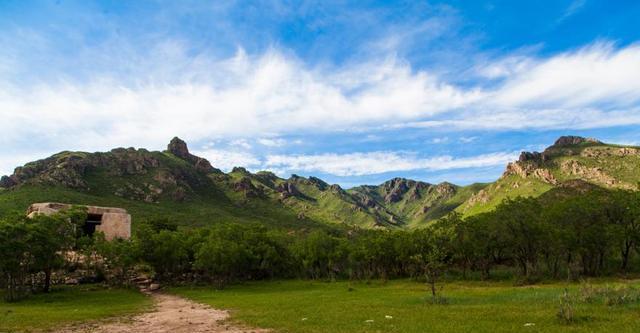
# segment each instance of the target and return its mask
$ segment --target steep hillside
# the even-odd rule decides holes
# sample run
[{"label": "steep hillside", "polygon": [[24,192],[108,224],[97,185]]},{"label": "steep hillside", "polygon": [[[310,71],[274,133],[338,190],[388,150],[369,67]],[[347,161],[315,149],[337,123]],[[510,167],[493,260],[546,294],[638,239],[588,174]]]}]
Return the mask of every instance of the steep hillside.
[{"label": "steep hillside", "polygon": [[82,204],[116,206],[128,209],[135,218],[171,217],[184,225],[195,226],[218,222],[258,222],[273,226],[292,228],[303,228],[320,226],[315,221],[299,216],[293,211],[280,206],[248,207],[245,202],[234,200],[226,195],[226,189],[218,186],[217,179],[226,175],[213,167],[207,160],[190,154],[185,143],[174,137],[165,152],[150,152],[143,149],[119,148],[103,153],[63,152],[42,160],[29,163],[16,169],[13,175],[0,179],[0,215],[15,211],[24,211],[31,202],[53,201]]},{"label": "steep hillside", "polygon": [[607,144],[594,139],[571,136],[563,136],[542,152],[523,152],[517,161],[510,163],[503,174],[498,180],[472,196],[456,210],[468,215],[491,210],[504,199],[509,197],[524,196],[538,197],[551,189],[572,187],[579,186],[583,187],[591,185],[606,188],[637,190],[640,182],[640,148]]},{"label": "steep hillside", "polygon": [[505,198],[519,196],[539,196],[552,189],[591,186],[606,188],[637,189],[640,178],[640,148],[617,146],[579,137],[561,137],[543,152],[523,152],[518,160],[508,165],[505,172],[495,183],[475,184],[463,187],[448,183],[432,184],[397,177],[379,185],[366,185],[346,190],[315,177],[306,178],[294,175],[285,180],[270,172],[252,173],[239,166],[227,174],[215,168],[205,159],[191,154],[184,141],[174,137],[164,152],[154,152],[143,149],[119,148],[104,153],[64,152],[16,168],[14,174],[0,178],[0,215],[15,211],[23,211],[33,202],[48,201],[125,207],[137,218],[170,217],[184,225],[195,226],[224,221],[243,223],[257,222],[272,226],[299,229],[320,227],[393,228],[409,228],[422,226],[454,210],[470,215],[492,209]]},{"label": "steep hillside", "polygon": [[348,191],[364,206],[374,211],[385,213],[390,222],[413,226],[442,217],[453,210],[469,198],[476,192],[483,188],[484,184],[476,184],[465,187],[461,187],[445,182],[436,185],[423,182],[399,178],[395,178],[377,186],[362,186],[354,188]]},{"label": "steep hillside", "polygon": [[398,228],[417,225],[437,218],[451,211],[481,187],[475,186],[463,188],[447,183],[436,185],[404,179],[394,179],[377,186],[364,186],[346,191],[337,185],[331,185],[315,177],[304,178],[294,175],[287,179],[280,178],[270,172],[251,173],[239,166],[226,174],[215,168],[205,159],[191,154],[184,141],[174,137],[165,152],[151,152],[144,149],[118,148],[105,153],[62,152],[45,159],[29,163],[16,169],[13,175],[0,178],[0,215],[13,211],[24,211],[30,203],[44,201],[57,201],[71,203],[116,206],[127,208],[137,219],[164,216],[172,217],[184,225],[203,225],[217,221],[256,222],[291,228],[305,228],[330,225],[369,228]]}]

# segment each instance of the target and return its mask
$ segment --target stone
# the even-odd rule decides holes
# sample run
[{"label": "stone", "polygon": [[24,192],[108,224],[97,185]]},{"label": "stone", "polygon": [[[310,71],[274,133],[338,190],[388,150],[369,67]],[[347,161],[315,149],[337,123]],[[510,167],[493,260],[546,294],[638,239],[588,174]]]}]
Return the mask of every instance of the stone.
[{"label": "stone", "polygon": [[160,289],[161,288],[160,284],[156,283],[152,283],[151,285],[150,283],[148,290],[151,291],[156,291]]},{"label": "stone", "polygon": [[168,145],[168,151],[175,156],[190,163],[198,170],[205,173],[209,173],[219,171],[212,166],[209,161],[205,159],[191,154],[188,149],[186,142],[175,136]]},{"label": "stone", "polygon": [[168,151],[177,157],[181,158],[182,159],[189,159],[191,155],[188,149],[186,142],[177,137],[174,137],[170,142],[168,146]]},{"label": "stone", "polygon": [[79,284],[79,280],[75,278],[73,278],[67,277],[69,278],[65,278],[64,283],[67,285],[77,285]]},{"label": "stone", "polygon": [[9,188],[14,186],[18,184],[10,177],[8,176],[2,176],[0,179],[0,187]]}]

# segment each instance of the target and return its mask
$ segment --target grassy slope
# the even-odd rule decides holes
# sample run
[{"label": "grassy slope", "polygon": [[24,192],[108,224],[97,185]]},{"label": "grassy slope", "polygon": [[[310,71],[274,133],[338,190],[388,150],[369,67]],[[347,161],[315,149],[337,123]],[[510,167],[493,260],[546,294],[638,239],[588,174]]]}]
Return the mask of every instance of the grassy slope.
[{"label": "grassy slope", "polygon": [[[233,318],[257,327],[274,329],[278,332],[346,332],[491,332],[636,332],[640,330],[638,316],[639,304],[609,307],[599,303],[575,305],[575,314],[579,321],[570,325],[561,324],[556,318],[559,298],[565,287],[574,293],[578,286],[559,283],[528,287],[516,287],[503,283],[459,282],[446,284],[444,292],[451,302],[447,305],[430,305],[423,300],[428,291],[425,285],[407,281],[393,281],[383,284],[376,282],[370,284],[341,282],[332,283],[301,281],[250,283],[218,291],[206,288],[177,288],[173,292],[219,308],[231,309]],[[525,328],[524,323],[536,323]],[[355,291],[347,291],[350,285]],[[394,318],[386,319],[387,314]]]},{"label": "grassy slope", "polygon": [[[550,154],[554,157],[544,165],[559,182],[580,179],[605,188],[618,187],[633,188],[640,180],[640,155],[619,156],[614,153],[621,148],[639,148],[633,147],[605,144],[584,143],[579,145],[551,149]],[[486,203],[476,204],[465,203],[456,209],[466,215],[471,215],[492,210],[506,198],[512,198],[518,196],[537,197],[555,187],[532,177],[525,179],[515,175],[500,178],[485,189],[489,199]],[[568,160],[574,160],[586,168],[598,168],[603,173],[620,182],[615,185],[611,185],[594,178],[570,174],[567,170],[563,170],[561,165]],[[586,150],[604,153],[599,156],[590,156],[581,154]],[[515,182],[518,185],[516,189]]]},{"label": "grassy slope", "polygon": [[229,222],[247,223],[258,222],[274,227],[293,228],[317,227],[317,223],[307,220],[299,220],[294,213],[277,207],[264,207],[258,210],[252,209],[251,205],[235,205],[230,202],[220,202],[213,198],[201,197],[181,203],[168,200],[157,203],[149,203],[121,198],[111,194],[98,195],[76,191],[60,187],[40,186],[24,186],[14,190],[0,191],[0,217],[11,212],[24,212],[31,203],[52,201],[69,203],[121,207],[127,209],[132,216],[134,230],[138,220],[149,218],[166,217],[186,226],[205,226],[212,223]]},{"label": "grassy slope", "polygon": [[[559,165],[564,161],[569,160],[576,160],[586,167],[591,168],[600,168],[603,172],[621,182],[632,186],[637,184],[640,180],[640,155],[636,155],[618,156],[614,154],[605,154],[622,148],[630,148],[628,146],[624,146],[605,144],[599,145],[583,145],[578,148],[576,152],[581,152],[587,149],[593,152],[603,152],[604,154],[600,156],[583,156],[579,155],[567,156],[560,156],[556,158],[556,164]],[[551,169],[554,175],[560,180],[575,179],[576,176],[567,175],[556,167]],[[631,148],[640,149],[640,147],[630,147]],[[601,183],[597,185],[608,185]]]},{"label": "grassy slope", "polygon": [[415,221],[410,225],[413,227],[425,226],[424,221],[432,221],[444,216],[450,212],[454,211],[466,201],[474,194],[487,187],[490,184],[484,183],[475,183],[470,185],[457,187],[457,191],[452,197],[441,203],[436,207],[426,213],[422,220]]},{"label": "grassy slope", "polygon": [[513,175],[501,178],[483,189],[489,193],[489,200],[485,203],[472,205],[465,203],[459,206],[456,210],[462,213],[466,216],[472,215],[493,210],[499,204],[506,198],[514,198],[518,196],[529,197],[537,197],[553,188],[553,186],[533,178],[526,179]]},{"label": "grassy slope", "polygon": [[[218,187],[212,179],[198,172],[184,161],[166,152],[151,152],[160,162],[160,166],[145,174],[114,176],[109,175],[108,170],[93,170],[84,177],[89,186],[88,191],[70,189],[61,186],[39,185],[23,185],[10,190],[0,189],[0,217],[11,212],[24,212],[31,203],[52,201],[57,202],[91,205],[121,207],[127,209],[132,216],[134,231],[136,226],[135,220],[164,217],[174,220],[180,224],[191,227],[223,222],[251,223],[256,222],[270,226],[291,229],[318,227],[318,223],[307,219],[299,219],[296,212],[274,203],[257,201],[247,202],[227,195],[224,188]],[[191,190],[187,195],[187,199],[182,202],[175,201],[167,193],[160,197],[158,203],[149,203],[139,200],[127,199],[114,194],[115,190],[127,184],[157,184],[154,175],[171,170],[178,170],[178,173],[189,179]],[[86,153],[65,152],[57,155],[82,154]]]},{"label": "grassy slope", "polygon": [[127,315],[144,311],[151,306],[151,299],[136,291],[117,289],[104,289],[100,287],[86,286],[68,287],[55,288],[51,293],[36,295],[16,303],[7,303],[0,301],[0,332],[23,332],[37,330],[43,330],[70,324],[75,322],[96,320],[109,317]]}]

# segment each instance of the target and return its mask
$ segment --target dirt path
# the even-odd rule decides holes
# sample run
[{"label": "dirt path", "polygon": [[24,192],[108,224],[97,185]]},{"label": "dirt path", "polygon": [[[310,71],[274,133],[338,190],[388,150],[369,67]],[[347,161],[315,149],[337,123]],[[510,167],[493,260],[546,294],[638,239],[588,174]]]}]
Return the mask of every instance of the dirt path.
[{"label": "dirt path", "polygon": [[194,333],[238,333],[247,332],[264,333],[268,331],[240,327],[230,324],[225,321],[229,316],[228,311],[217,310],[204,305],[193,302],[177,296],[157,293],[152,295],[155,302],[155,307],[153,311],[141,314],[132,318],[128,318],[113,322],[84,324],[69,327],[56,333],[82,333],[86,332],[105,333]]}]

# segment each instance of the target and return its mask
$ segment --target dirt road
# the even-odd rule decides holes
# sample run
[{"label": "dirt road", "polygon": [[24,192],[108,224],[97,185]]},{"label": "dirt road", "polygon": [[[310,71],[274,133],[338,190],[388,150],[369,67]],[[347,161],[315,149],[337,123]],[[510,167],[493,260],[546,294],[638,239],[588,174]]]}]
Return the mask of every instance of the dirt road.
[{"label": "dirt road", "polygon": [[152,295],[155,302],[155,307],[152,311],[130,318],[123,318],[119,320],[76,325],[58,331],[55,333],[82,333],[86,332],[99,333],[198,333],[240,333],[245,332],[266,333],[266,330],[253,329],[235,326],[225,321],[229,316],[228,311],[216,310],[204,305],[193,302],[177,296],[156,293]]}]

